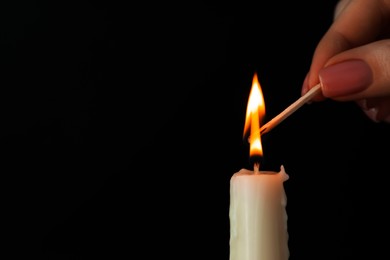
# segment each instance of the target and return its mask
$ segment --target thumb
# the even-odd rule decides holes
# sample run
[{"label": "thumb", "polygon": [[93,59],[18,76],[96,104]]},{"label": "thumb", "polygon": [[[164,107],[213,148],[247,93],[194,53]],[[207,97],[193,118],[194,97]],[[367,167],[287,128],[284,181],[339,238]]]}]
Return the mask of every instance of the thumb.
[{"label": "thumb", "polygon": [[357,100],[371,98],[390,96],[390,40],[382,40],[345,51],[334,56],[325,64],[324,68],[319,71],[319,79],[321,83],[323,96],[336,100],[343,101]]}]

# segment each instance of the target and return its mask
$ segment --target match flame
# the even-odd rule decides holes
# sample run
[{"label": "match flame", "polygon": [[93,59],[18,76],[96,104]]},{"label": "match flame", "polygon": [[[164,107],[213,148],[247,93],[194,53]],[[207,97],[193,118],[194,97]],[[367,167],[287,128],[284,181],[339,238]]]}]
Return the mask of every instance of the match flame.
[{"label": "match flame", "polygon": [[261,90],[260,84],[258,80],[257,74],[255,72],[252,82],[252,86],[249,97],[247,107],[245,123],[244,130],[244,137],[250,135],[249,144],[250,142],[250,157],[257,156],[263,156],[263,151],[261,142],[260,131],[260,123],[263,119],[265,115],[265,105],[262,91]]}]

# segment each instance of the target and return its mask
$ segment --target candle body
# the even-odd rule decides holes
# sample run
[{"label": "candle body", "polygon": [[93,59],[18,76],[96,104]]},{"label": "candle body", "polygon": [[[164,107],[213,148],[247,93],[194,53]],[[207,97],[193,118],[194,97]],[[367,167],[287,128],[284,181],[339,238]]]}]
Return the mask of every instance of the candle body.
[{"label": "candle body", "polygon": [[283,183],[288,177],[282,165],[280,173],[260,171],[257,175],[252,171],[243,169],[233,175],[230,181],[230,206],[229,210],[230,226],[230,260],[285,260],[289,258],[286,205],[287,201],[286,195],[284,190]]}]

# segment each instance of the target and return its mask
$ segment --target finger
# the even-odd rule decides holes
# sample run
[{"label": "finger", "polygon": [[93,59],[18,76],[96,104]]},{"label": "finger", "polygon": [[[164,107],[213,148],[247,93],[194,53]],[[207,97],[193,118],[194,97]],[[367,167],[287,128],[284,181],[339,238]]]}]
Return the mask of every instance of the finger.
[{"label": "finger", "polygon": [[[337,4],[334,11],[334,20],[338,17],[340,13],[344,10],[347,5],[351,0],[340,0]],[[307,92],[309,91],[311,87],[309,84],[309,77],[310,73],[308,72],[305,77],[301,90],[301,94],[302,96]],[[311,101],[321,101],[327,99],[321,94],[323,93],[319,93],[317,96],[313,97]]]}]

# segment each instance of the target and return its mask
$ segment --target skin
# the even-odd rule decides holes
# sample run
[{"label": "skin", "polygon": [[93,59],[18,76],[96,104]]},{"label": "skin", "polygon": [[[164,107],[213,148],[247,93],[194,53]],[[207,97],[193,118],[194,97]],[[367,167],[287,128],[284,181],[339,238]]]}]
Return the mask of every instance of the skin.
[{"label": "skin", "polygon": [[320,82],[319,76],[321,69],[331,65],[345,61],[358,59],[367,62],[373,73],[373,82],[363,91],[349,95],[341,96],[330,96],[325,93],[317,97],[312,101],[319,101],[329,98],[339,101],[355,101],[371,119],[377,122],[384,121],[390,123],[390,10],[390,0],[341,0],[337,5],[335,9],[333,22],[318,44],[313,55],[311,65],[303,84],[302,89],[302,94],[306,93],[309,89]]}]

